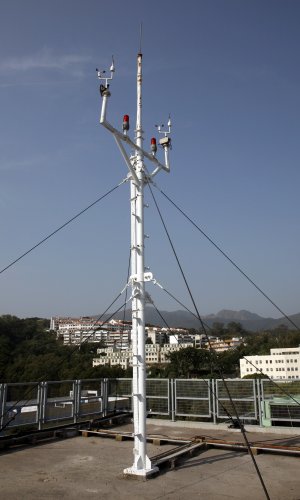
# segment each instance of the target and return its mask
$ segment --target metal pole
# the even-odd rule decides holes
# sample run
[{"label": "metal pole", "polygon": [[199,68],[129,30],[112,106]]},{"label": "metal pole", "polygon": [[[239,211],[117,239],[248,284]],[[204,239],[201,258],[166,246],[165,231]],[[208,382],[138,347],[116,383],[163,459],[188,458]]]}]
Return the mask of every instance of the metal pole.
[{"label": "metal pole", "polygon": [[133,365],[133,378],[132,382],[133,406],[134,436],[134,465],[137,461],[139,452],[138,445],[138,422],[139,418],[138,397],[138,359],[137,336],[137,326],[136,313],[137,307],[135,295],[135,285],[134,281],[137,273],[136,262],[136,254],[137,250],[136,241],[136,181],[132,178],[130,182],[131,206],[131,265],[132,287],[132,343]]},{"label": "metal pole", "polygon": [[[143,149],[142,110],[142,56],[140,52],[137,57],[137,110],[135,143],[126,135],[129,128],[129,116],[124,114],[123,127],[123,134],[114,128],[106,119],[108,100],[110,96],[109,83],[112,79],[115,70],[113,60],[110,69],[111,77],[107,76],[105,72],[97,70],[98,78],[106,83],[100,86],[100,93],[102,97],[102,106],[100,118],[100,123],[113,134],[130,173],[131,223],[131,273],[132,295],[132,341],[133,363],[133,381],[132,388],[134,423],[134,462],[132,467],[124,470],[125,475],[137,475],[146,476],[155,473],[159,468],[152,466],[146,452],[146,375],[145,352],[145,288],[144,255],[144,195],[145,175],[144,158],[156,165],[155,170],[149,174],[150,179],[161,170],[170,171],[169,159],[171,120],[168,120],[168,128],[164,130],[164,125],[158,126],[158,132],[163,135],[159,142],[165,153],[165,166],[156,159],[156,138],[151,138],[151,145],[154,144],[151,154]],[[134,155],[129,159],[122,142],[134,149]],[[146,280],[151,279],[147,274]]]},{"label": "metal pole", "polygon": [[139,53],[137,57],[137,107],[136,130],[136,142],[135,161],[134,166],[137,178],[137,183],[133,178],[131,181],[131,246],[132,250],[131,254],[132,260],[131,264],[133,297],[132,306],[132,339],[133,361],[133,401],[134,423],[134,462],[132,467],[123,471],[126,474],[146,476],[155,472],[157,468],[152,468],[151,463],[146,452],[146,376],[145,353],[145,296],[144,267],[144,159],[142,151],[143,146],[142,113],[142,54]]},{"label": "metal pole", "polygon": [[[144,318],[145,298],[144,269],[144,171],[143,156],[137,149],[136,154],[137,163],[136,161],[137,176],[139,181],[136,191],[136,264],[137,271],[136,280],[136,308],[137,350],[138,388],[138,430],[138,458],[137,467],[141,469],[147,469],[146,458],[146,401],[145,378],[145,316]],[[137,62],[137,108],[136,131],[136,143],[139,148],[143,148],[142,125],[142,55],[138,53]]]},{"label": "metal pole", "polygon": [[[135,185],[135,214],[133,223],[134,247],[135,278],[133,294],[134,298],[133,303],[132,320],[134,347],[136,350],[134,353],[134,379],[133,383],[134,389],[134,419],[135,453],[134,468],[142,472],[148,468],[146,462],[146,417],[145,406],[146,402],[145,385],[145,370],[144,366],[145,346],[145,330],[144,307],[145,300],[144,277],[144,203],[143,199],[144,179],[144,174],[143,155],[136,149],[136,169],[137,177],[139,182]],[[142,125],[142,55],[138,53],[137,64],[137,108],[136,131],[136,143],[139,148],[143,148]]]}]

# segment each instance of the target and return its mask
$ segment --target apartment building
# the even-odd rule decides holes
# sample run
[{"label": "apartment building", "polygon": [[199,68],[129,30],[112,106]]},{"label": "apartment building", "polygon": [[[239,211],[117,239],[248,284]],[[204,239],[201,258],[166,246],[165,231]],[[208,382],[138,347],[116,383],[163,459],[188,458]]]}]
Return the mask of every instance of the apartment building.
[{"label": "apartment building", "polygon": [[109,347],[116,346],[121,349],[128,348],[131,342],[131,323],[119,320],[111,320],[108,322],[98,321],[91,317],[69,318],[51,318],[50,329],[56,331],[58,338],[62,338],[65,345],[73,344],[78,345],[88,342],[89,343],[97,343],[102,342]]},{"label": "apartment building", "polygon": [[[97,349],[97,353],[99,357],[93,359],[93,367],[98,366],[116,366],[118,365],[125,369],[133,366],[133,359],[132,348],[122,351],[109,347],[110,348]],[[171,353],[190,346],[190,344],[177,344],[179,345],[166,344],[162,346],[150,344],[145,344],[145,357],[146,365],[165,363],[170,362],[168,358],[169,354]]]},{"label": "apartment building", "polygon": [[241,359],[240,360],[240,370],[241,378],[247,375],[258,373],[263,373],[273,379],[279,379],[283,380],[294,379],[298,379],[300,375],[300,347],[295,348],[274,348],[270,350],[270,355],[261,355],[247,356]]},{"label": "apartment building", "polygon": [[234,337],[230,339],[225,339],[215,338],[215,337],[210,339],[210,347],[208,342],[205,342],[204,347],[207,348],[211,347],[214,351],[219,352],[223,352],[228,350],[237,348],[238,346],[242,344],[243,340],[241,337]]}]

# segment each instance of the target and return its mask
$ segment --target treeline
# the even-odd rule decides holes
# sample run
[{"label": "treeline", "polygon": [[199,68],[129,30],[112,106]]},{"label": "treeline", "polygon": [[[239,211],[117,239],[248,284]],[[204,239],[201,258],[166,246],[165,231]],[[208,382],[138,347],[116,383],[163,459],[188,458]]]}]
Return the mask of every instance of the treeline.
[{"label": "treeline", "polygon": [[[64,346],[54,333],[49,331],[49,320],[34,318],[20,319],[13,316],[0,316],[0,383],[7,382],[21,382],[76,379],[128,377],[132,377],[132,369],[124,370],[120,367],[99,366],[92,368],[92,359],[97,356],[96,351],[99,345],[86,343],[79,346]],[[300,345],[300,331],[290,330],[284,325],[273,330],[256,333],[251,333],[244,330],[239,323],[232,323],[225,326],[218,323],[209,331],[209,335],[217,335],[224,338],[236,335],[243,337],[243,342],[238,348],[219,353],[211,353],[207,350],[190,347],[170,354],[170,363],[166,365],[155,365],[148,368],[147,377],[175,378],[180,377],[186,378],[199,377],[220,377],[220,369],[224,375],[230,377],[239,377],[239,361],[242,356],[268,354],[271,348],[290,347],[296,347]]]},{"label": "treeline", "polygon": [[240,377],[239,365],[239,361],[242,357],[252,355],[263,355],[270,354],[270,348],[298,347],[300,344],[300,330],[289,330],[284,324],[272,330],[255,333],[245,331],[239,323],[229,323],[226,328],[220,323],[214,330],[214,324],[208,335],[215,335],[225,339],[234,335],[237,335],[243,338],[243,342],[237,348],[218,353],[211,353],[209,350],[189,348],[174,352],[170,354],[170,364],[162,369],[158,367],[156,370],[151,370],[153,376],[182,377],[187,378],[194,377],[219,378],[221,372],[228,377]]},{"label": "treeline", "polygon": [[96,349],[100,346],[87,343],[80,346],[64,346],[54,333],[49,331],[49,320],[33,318],[20,319],[14,316],[5,315],[0,317],[0,383],[57,380],[131,376],[131,372],[127,373],[119,367],[92,367],[92,360],[96,355]]}]

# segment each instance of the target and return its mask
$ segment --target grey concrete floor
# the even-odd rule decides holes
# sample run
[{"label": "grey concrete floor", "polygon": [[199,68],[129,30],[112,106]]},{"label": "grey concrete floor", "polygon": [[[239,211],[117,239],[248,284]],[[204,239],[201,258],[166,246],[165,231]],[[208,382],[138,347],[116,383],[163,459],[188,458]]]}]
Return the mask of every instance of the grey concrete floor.
[{"label": "grey concrete floor", "polygon": [[[113,439],[94,437],[76,437],[68,439],[50,442],[31,447],[26,447],[0,453],[0,500],[15,499],[108,499],[171,500],[203,499],[207,500],[230,499],[260,500],[266,498],[249,455],[245,453],[223,450],[211,449],[193,457],[182,461],[175,470],[169,471],[145,482],[125,479],[122,473],[123,469],[132,465],[133,457],[133,441],[118,442]],[[263,454],[256,457],[257,462],[272,500],[300,500],[300,458]],[[149,425],[148,434],[153,434],[183,437],[208,434],[200,429],[180,429]],[[148,443],[148,455],[151,457],[168,449],[165,445],[159,447]],[[225,438],[240,441],[240,434],[221,432],[218,436],[214,431],[209,434]],[[263,440],[280,440],[281,436],[269,434],[263,436]],[[282,436],[283,441],[292,437]],[[121,429],[127,431],[128,425]],[[257,439],[262,441],[261,433]]]}]

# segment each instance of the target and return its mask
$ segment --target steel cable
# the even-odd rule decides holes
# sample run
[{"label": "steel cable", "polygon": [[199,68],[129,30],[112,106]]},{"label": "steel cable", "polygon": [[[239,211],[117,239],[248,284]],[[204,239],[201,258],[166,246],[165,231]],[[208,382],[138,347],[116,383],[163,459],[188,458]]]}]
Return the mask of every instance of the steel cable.
[{"label": "steel cable", "polygon": [[[218,397],[216,393],[211,386],[207,381],[207,380],[200,376],[199,378],[203,381],[204,381],[208,388],[211,393],[216,399],[226,414],[229,420],[234,424],[234,420],[232,416],[227,409],[222,403]],[[165,324],[168,330],[172,332],[172,329],[168,324],[163,316],[156,306],[152,300],[152,304],[155,309],[157,313]],[[177,339],[178,340],[178,335],[173,333],[173,334]]]},{"label": "steel cable", "polygon": [[114,191],[121,185],[126,181],[123,181],[111,189],[103,195],[89,205],[83,209],[70,219],[56,229],[33,246],[28,250],[22,254],[17,258],[0,270],[0,274],[4,273],[7,270],[26,256],[49,239],[76,219],[86,212],[92,207],[98,203]]},{"label": "steel cable", "polygon": [[[295,399],[292,395],[281,386],[267,374],[263,373],[263,371],[255,365],[245,356],[242,357],[247,361],[255,368],[261,373],[275,386],[286,395],[290,397],[296,404],[300,406],[300,402]],[[159,283],[159,287],[187,311],[193,316],[197,319],[199,318],[186,306],[179,300],[169,291],[166,289]],[[207,323],[203,322],[203,323],[207,329],[212,330],[210,326]]]},{"label": "steel cable", "polygon": [[178,210],[196,229],[215,247],[233,266],[256,288],[290,323],[300,332],[300,328],[296,324],[276,303],[255,283],[229,256],[226,252],[222,250],[220,246],[213,241],[211,237],[210,237],[189,217],[174,201],[155,184],[154,185],[159,192]]},{"label": "steel cable", "polygon": [[[43,379],[45,377],[41,377],[36,384],[30,387],[30,391],[27,389],[24,394],[23,399],[15,402],[8,410],[4,411],[2,415],[0,415],[0,421],[10,412],[17,408],[19,404],[24,400],[24,396],[26,397],[33,389],[37,388],[39,384]],[[63,357],[58,365],[58,368],[65,362],[67,357],[71,356],[79,349],[77,348],[86,343],[89,339],[100,327],[93,330],[88,337],[86,337],[84,341],[79,344],[79,346],[76,345],[72,350],[66,353],[66,356]],[[121,291],[117,296],[100,316],[94,321],[94,326],[98,323],[112,306],[119,298],[122,294]],[[8,427],[11,422],[15,419],[16,415],[15,415],[1,427],[0,428],[0,433]],[[123,303],[113,314],[109,316],[109,318],[105,320],[107,322],[114,317],[116,313],[120,311],[126,305],[126,301],[124,305]],[[30,400],[31,399],[27,399],[24,404],[21,405],[21,408],[25,407]],[[128,302],[132,299],[130,298],[127,302]]]},{"label": "steel cable", "polygon": [[[213,350],[208,336],[201,316],[199,312],[192,293],[186,278],[185,274],[181,265],[163,217],[152,190],[150,183],[148,183],[149,188],[155,205],[166,234],[174,255],[192,302],[202,329],[204,331],[209,347],[212,357],[215,354]],[[234,411],[235,415],[237,421],[242,434],[249,453],[267,499],[270,500],[268,492],[261,474],[254,456],[243,425],[240,420],[238,412],[230,393],[228,386],[226,382],[223,374],[218,364],[216,364],[232,407]]]}]

